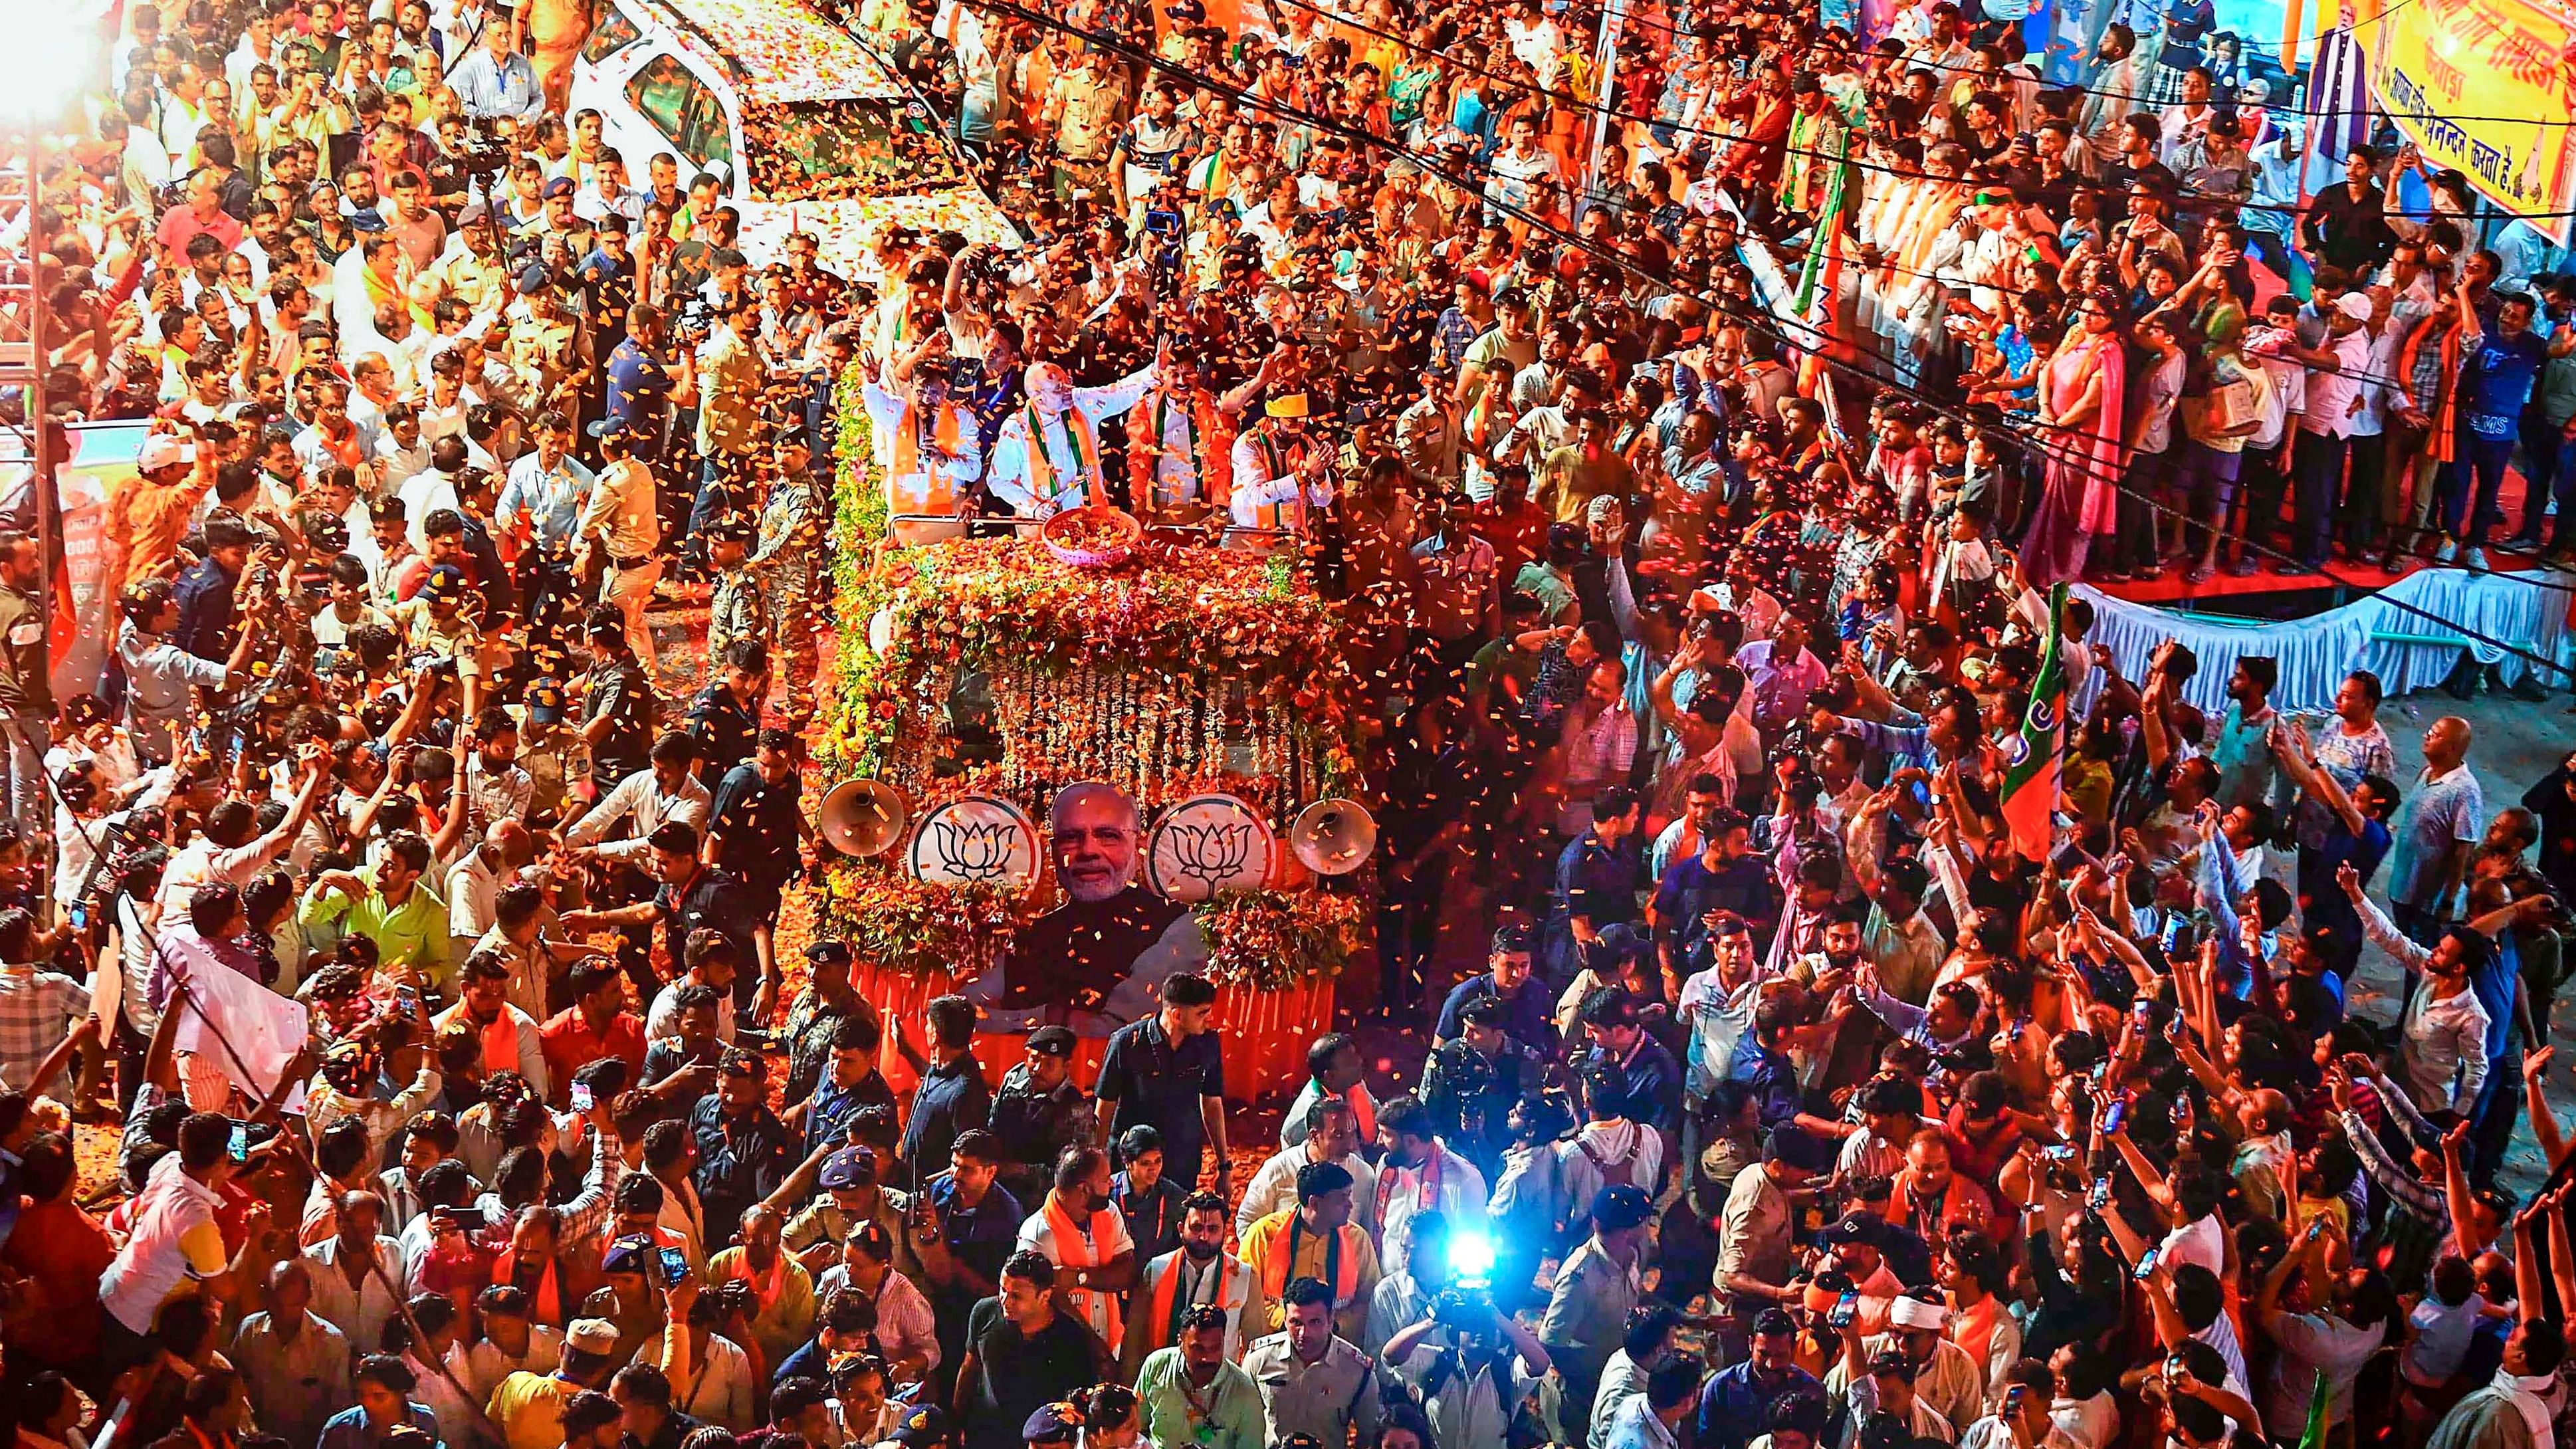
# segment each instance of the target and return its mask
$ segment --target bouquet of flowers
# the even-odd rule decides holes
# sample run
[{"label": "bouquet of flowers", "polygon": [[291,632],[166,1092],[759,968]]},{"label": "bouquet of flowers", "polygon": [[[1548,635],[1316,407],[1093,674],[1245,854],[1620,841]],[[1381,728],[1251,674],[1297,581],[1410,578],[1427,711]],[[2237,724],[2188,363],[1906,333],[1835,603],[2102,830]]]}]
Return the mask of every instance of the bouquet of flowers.
[{"label": "bouquet of flowers", "polygon": [[1335,975],[1370,941],[1367,903],[1358,897],[1331,892],[1265,890],[1220,895],[1193,908],[1209,947],[1207,974],[1215,981],[1268,991],[1300,984],[1314,977]]}]

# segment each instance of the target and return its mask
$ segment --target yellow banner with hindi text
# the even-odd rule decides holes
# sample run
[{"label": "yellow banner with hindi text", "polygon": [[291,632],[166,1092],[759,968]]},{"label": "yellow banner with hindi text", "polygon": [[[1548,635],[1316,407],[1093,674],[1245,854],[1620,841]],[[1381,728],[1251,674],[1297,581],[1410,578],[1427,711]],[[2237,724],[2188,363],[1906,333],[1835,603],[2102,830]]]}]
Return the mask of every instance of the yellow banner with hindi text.
[{"label": "yellow banner with hindi text", "polygon": [[2373,98],[2434,169],[2458,169],[2478,191],[2509,212],[2524,217],[2562,246],[2570,242],[2568,211],[2576,210],[2576,28],[2576,13],[2530,0],[2396,0],[2360,6],[2358,31],[2369,38]]}]

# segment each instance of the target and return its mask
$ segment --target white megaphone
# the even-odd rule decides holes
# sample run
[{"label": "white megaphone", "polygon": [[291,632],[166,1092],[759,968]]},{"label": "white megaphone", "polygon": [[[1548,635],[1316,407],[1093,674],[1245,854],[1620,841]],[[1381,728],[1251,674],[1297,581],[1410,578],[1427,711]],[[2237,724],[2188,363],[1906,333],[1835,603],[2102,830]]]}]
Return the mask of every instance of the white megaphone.
[{"label": "white megaphone", "polygon": [[1317,875],[1342,875],[1358,870],[1373,853],[1378,831],[1372,815],[1358,802],[1339,797],[1315,802],[1301,811],[1291,827],[1290,844],[1293,855]]},{"label": "white megaphone", "polygon": [[870,779],[852,779],[832,788],[821,801],[818,820],[824,837],[838,850],[851,857],[866,858],[882,854],[902,838],[909,811],[901,794],[882,782]]}]

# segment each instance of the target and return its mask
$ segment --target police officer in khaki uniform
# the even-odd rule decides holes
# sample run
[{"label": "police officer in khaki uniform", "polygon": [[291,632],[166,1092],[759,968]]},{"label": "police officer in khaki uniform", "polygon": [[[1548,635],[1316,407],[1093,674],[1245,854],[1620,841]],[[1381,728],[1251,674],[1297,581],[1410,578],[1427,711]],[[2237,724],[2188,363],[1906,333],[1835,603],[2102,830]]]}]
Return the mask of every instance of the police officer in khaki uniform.
[{"label": "police officer in khaki uniform", "polygon": [[[15,532],[0,532],[0,716],[0,730],[7,734],[10,814],[32,842],[46,836],[52,817],[41,770],[55,708],[50,687],[46,613],[42,596],[42,559],[36,540]],[[41,859],[45,854],[30,846],[29,857]]]},{"label": "police officer in khaki uniform", "polygon": [[1125,78],[1097,48],[1086,46],[1057,74],[1042,114],[1043,125],[1052,130],[1057,159],[1051,179],[1058,201],[1070,205],[1079,189],[1108,200],[1107,164],[1118,137],[1117,117],[1124,104]]},{"label": "police officer in khaki uniform", "polygon": [[817,1278],[839,1261],[841,1248],[856,1225],[870,1221],[880,1223],[895,1246],[892,1267],[917,1283],[922,1279],[922,1270],[904,1219],[910,1205],[907,1194],[882,1184],[879,1151],[866,1144],[842,1146],[823,1160],[818,1179],[824,1192],[787,1223],[781,1242]]},{"label": "police officer in khaki uniform", "polygon": [[502,359],[528,398],[539,406],[560,408],[569,413],[576,411],[575,399],[559,394],[579,389],[589,361],[578,317],[563,306],[554,276],[544,265],[532,263],[521,271],[516,282],[517,302],[510,308]]}]

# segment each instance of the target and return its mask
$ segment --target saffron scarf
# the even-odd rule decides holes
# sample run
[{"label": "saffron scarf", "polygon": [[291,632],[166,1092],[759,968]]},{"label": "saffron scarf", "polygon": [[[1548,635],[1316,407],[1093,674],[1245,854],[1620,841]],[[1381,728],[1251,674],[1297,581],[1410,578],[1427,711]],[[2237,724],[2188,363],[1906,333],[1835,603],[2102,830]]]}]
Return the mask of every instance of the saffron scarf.
[{"label": "saffron scarf", "polygon": [[[1414,1191],[1414,1211],[1418,1212],[1438,1209],[1445,1150],[1434,1140],[1419,1172]],[[1375,1186],[1375,1222],[1382,1226],[1388,1222],[1387,1210],[1395,1188],[1395,1180],[1400,1170],[1388,1165],[1378,1173]]]},{"label": "saffron scarf", "polygon": [[1269,482],[1287,481],[1291,487],[1289,497],[1255,505],[1254,526],[1283,531],[1303,525],[1306,509],[1306,485],[1294,476],[1296,462],[1269,432],[1256,432],[1251,440],[1262,458]]},{"label": "saffron scarf", "polygon": [[[1090,1214],[1090,1232],[1075,1223],[1053,1191],[1047,1196],[1044,1213],[1053,1242],[1058,1267],[1069,1270],[1099,1267],[1106,1261],[1100,1254],[1097,1235],[1103,1215],[1114,1213],[1114,1209],[1103,1208]],[[1084,1287],[1066,1290],[1086,1319],[1101,1331],[1113,1353],[1119,1350],[1123,1324],[1110,1294]]]},{"label": "saffron scarf", "polygon": [[[1185,413],[1186,442],[1183,453],[1194,461],[1203,501],[1221,509],[1230,503],[1231,439],[1224,431],[1222,418],[1209,397],[1193,397]],[[1186,500],[1164,497],[1159,486],[1161,458],[1173,452],[1166,442],[1171,411],[1169,394],[1158,389],[1154,396],[1150,431],[1139,437],[1132,428],[1129,452],[1133,495],[1151,509]]]},{"label": "saffron scarf", "polygon": [[[1082,504],[1093,503],[1101,480],[1099,448],[1096,431],[1078,406],[1067,409],[1062,416],[1064,428],[1077,454],[1077,475],[1069,491],[1078,493]],[[1042,417],[1034,403],[1024,406],[1023,419],[1028,435],[1027,452],[1032,494],[1043,501],[1054,502],[1058,495],[1055,464],[1045,445]]]},{"label": "saffron scarf", "polygon": [[[1271,1250],[1263,1262],[1264,1290],[1275,1322],[1287,1283],[1294,1277],[1299,1240],[1305,1231],[1302,1215],[1293,1207],[1283,1211],[1285,1226],[1268,1240]],[[1324,1240],[1320,1277],[1333,1291],[1336,1307],[1349,1303],[1357,1294],[1357,1249],[1354,1242],[1361,1229],[1346,1222]]]},{"label": "saffron scarf", "polygon": [[[1177,1250],[1151,1291],[1148,1321],[1157,1337],[1151,1348],[1168,1347],[1177,1342],[1181,1313],[1197,1304],[1182,1300],[1178,1287],[1184,1267],[1192,1261],[1185,1250]],[[1241,1299],[1232,1292],[1231,1283],[1239,1261],[1221,1253],[1214,1261],[1216,1296],[1214,1305],[1231,1317],[1241,1306]]]},{"label": "saffron scarf", "polygon": [[[954,493],[940,476],[923,466],[921,458],[919,405],[906,399],[892,439],[893,462],[886,479],[891,502],[898,502],[906,484],[916,479],[920,480],[914,491],[929,511],[946,512],[954,507]],[[960,427],[956,408],[943,404],[937,408],[932,426],[934,446],[953,457],[959,451]]]}]

